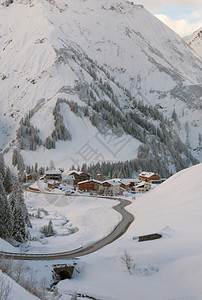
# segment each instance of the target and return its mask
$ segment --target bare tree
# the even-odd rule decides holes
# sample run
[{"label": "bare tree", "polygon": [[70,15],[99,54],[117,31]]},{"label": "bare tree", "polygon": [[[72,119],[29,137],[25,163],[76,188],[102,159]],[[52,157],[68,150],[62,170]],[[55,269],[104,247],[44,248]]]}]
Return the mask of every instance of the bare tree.
[{"label": "bare tree", "polygon": [[2,274],[0,276],[0,299],[3,300],[9,300],[9,297],[12,289],[12,285],[11,284],[6,282],[6,280]]},{"label": "bare tree", "polygon": [[128,269],[129,274],[132,275],[131,270],[134,266],[132,264],[133,260],[130,254],[125,250],[123,255],[121,257],[121,261],[124,266],[126,269],[127,271]]}]

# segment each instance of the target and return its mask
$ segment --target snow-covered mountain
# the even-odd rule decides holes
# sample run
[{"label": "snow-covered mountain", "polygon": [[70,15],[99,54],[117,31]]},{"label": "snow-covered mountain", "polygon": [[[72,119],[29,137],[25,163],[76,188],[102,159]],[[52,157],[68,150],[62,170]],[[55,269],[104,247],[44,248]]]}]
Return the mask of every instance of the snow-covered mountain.
[{"label": "snow-covered mountain", "polygon": [[[196,158],[201,158],[200,133],[202,129],[202,120],[200,108],[202,93],[202,60],[182,39],[140,5],[124,0],[95,0],[21,1],[17,0],[12,3],[1,1],[0,14],[0,101],[1,105],[0,116],[0,146],[6,154],[6,160],[10,160],[14,148],[20,147],[25,164],[33,165],[36,161],[40,165],[47,166],[52,158],[57,166],[69,167],[73,164],[89,163],[106,160],[114,161],[131,159],[137,156],[139,145],[145,143],[149,146],[150,152],[172,170],[180,169],[190,164],[189,149]],[[185,149],[180,143],[179,137],[186,145]]]},{"label": "snow-covered mountain", "polygon": [[192,34],[188,36],[187,36],[183,39],[202,57],[202,26],[201,28],[197,30]]}]

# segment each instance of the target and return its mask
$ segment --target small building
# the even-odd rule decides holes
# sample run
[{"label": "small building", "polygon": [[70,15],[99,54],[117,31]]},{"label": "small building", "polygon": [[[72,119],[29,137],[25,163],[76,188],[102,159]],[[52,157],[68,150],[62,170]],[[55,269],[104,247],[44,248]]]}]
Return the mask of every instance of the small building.
[{"label": "small building", "polygon": [[150,183],[155,180],[156,182],[156,180],[160,180],[160,176],[152,172],[143,172],[139,174],[139,178],[141,181],[150,182]]},{"label": "small building", "polygon": [[61,171],[57,170],[49,170],[45,172],[45,179],[48,180],[54,180],[61,181],[62,177],[62,175]]},{"label": "small building", "polygon": [[71,175],[64,173],[62,175],[62,181],[68,185],[69,185],[73,186],[74,184],[75,179],[74,175]]},{"label": "small building", "polygon": [[144,192],[148,191],[151,187],[150,183],[143,181],[141,182],[137,185],[135,186],[134,190],[137,192]]},{"label": "small building", "polygon": [[98,181],[102,181],[102,174],[97,174],[97,179]]},{"label": "small building", "polygon": [[60,184],[60,181],[56,180],[48,180],[47,183],[47,187],[51,189],[57,188]]},{"label": "small building", "polygon": [[99,187],[102,183],[100,181],[92,179],[89,180],[83,181],[82,181],[78,183],[78,187],[80,191],[98,191],[99,189]]},{"label": "small building", "polygon": [[107,180],[103,182],[102,183],[99,188],[99,194],[110,195],[116,195],[123,194],[123,189],[121,187],[121,183],[120,185],[119,179],[110,179],[112,180]]},{"label": "small building", "polygon": [[31,179],[33,178],[32,174],[28,174],[26,175],[27,181],[33,180]]},{"label": "small building", "polygon": [[139,183],[139,180],[135,179],[120,179],[120,186],[126,190],[130,190],[131,189],[138,183]]},{"label": "small building", "polygon": [[79,182],[88,180],[90,179],[90,175],[84,172],[72,170],[72,171],[69,172],[69,175],[73,175],[75,179],[74,180],[74,185],[77,185]]}]

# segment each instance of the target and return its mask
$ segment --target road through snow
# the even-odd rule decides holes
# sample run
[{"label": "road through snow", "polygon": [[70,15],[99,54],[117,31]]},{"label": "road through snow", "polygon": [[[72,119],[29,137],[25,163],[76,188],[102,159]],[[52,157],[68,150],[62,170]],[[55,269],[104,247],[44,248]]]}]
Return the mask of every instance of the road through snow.
[{"label": "road through snow", "polygon": [[122,215],[122,219],[116,226],[110,234],[98,241],[88,246],[68,251],[58,253],[42,254],[23,254],[7,252],[0,252],[0,256],[5,258],[25,260],[47,260],[64,259],[68,259],[86,255],[94,252],[111,243],[117,239],[125,233],[130,225],[134,221],[134,216],[125,209],[125,207],[131,204],[131,201],[124,199],[120,198],[102,197],[98,197],[100,198],[114,200],[118,200],[120,203],[112,208]]}]

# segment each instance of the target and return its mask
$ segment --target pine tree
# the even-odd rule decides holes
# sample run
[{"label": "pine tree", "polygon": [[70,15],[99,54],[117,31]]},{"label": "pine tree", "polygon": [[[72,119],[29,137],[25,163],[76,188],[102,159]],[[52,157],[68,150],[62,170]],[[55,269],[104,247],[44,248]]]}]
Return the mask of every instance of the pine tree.
[{"label": "pine tree", "polygon": [[121,171],[119,171],[118,178],[123,179],[124,177]]},{"label": "pine tree", "polygon": [[49,168],[51,171],[55,169],[55,166],[53,160],[51,160],[50,163]]},{"label": "pine tree", "polygon": [[12,178],[10,168],[7,167],[5,173],[4,182],[4,186],[7,193],[10,194],[12,190]]},{"label": "pine tree", "polygon": [[18,153],[17,149],[14,149],[13,152],[12,159],[12,163],[15,167],[17,165],[18,159]]},{"label": "pine tree", "polygon": [[13,226],[13,221],[11,208],[7,199],[6,192],[4,188],[3,183],[2,175],[0,173],[0,237],[3,238],[7,238],[12,236]]},{"label": "pine tree", "polygon": [[20,242],[24,242],[26,239],[27,234],[26,231],[26,225],[31,228],[31,223],[29,219],[29,215],[24,201],[23,192],[18,182],[16,181],[15,181],[13,186],[13,190],[9,197],[10,205],[12,207],[13,213],[13,223],[14,221],[13,228],[13,236],[16,240]]},{"label": "pine tree", "polygon": [[52,236],[56,234],[56,231],[54,230],[52,220],[50,220],[48,224],[49,225],[44,225],[40,230],[40,232],[46,236],[47,237],[48,237]]},{"label": "pine tree", "polygon": [[0,173],[2,176],[2,177],[4,181],[5,173],[5,165],[4,158],[2,153],[0,153]]},{"label": "pine tree", "polygon": [[14,206],[13,215],[13,220],[14,224],[13,229],[13,237],[14,237],[16,241],[20,242],[24,242],[26,238],[26,227],[25,220],[24,216],[23,207],[21,207],[18,201],[16,201]]},{"label": "pine tree", "polygon": [[117,173],[114,169],[112,176],[112,178],[117,178]]}]

